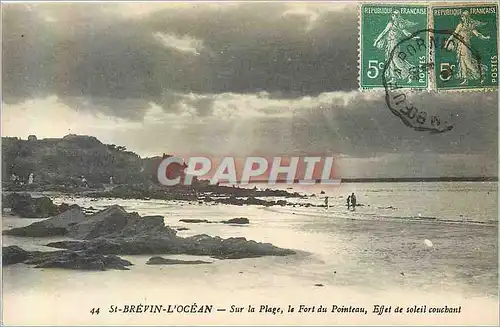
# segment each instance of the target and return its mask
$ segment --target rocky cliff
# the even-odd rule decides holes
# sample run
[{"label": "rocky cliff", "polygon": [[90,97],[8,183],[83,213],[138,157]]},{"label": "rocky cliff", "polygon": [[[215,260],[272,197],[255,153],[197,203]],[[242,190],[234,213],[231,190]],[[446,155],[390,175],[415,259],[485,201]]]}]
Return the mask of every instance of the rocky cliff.
[{"label": "rocky cliff", "polygon": [[18,138],[2,137],[2,173],[3,181],[8,184],[13,174],[19,176],[21,182],[27,183],[30,174],[34,173],[34,182],[38,185],[50,184],[55,185],[78,185],[81,181],[81,176],[85,177],[90,186],[109,183],[111,175],[115,183],[125,184],[134,183],[143,183],[151,178],[151,172],[158,158],[141,159],[138,155],[121,146],[117,146],[113,144],[104,144],[94,137],[81,135],[68,135],[62,138],[22,140]]}]

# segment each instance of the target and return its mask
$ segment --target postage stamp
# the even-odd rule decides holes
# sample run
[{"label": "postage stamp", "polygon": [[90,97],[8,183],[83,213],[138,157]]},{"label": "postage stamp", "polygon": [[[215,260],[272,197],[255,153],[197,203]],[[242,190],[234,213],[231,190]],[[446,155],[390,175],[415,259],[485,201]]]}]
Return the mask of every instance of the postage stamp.
[{"label": "postage stamp", "polygon": [[457,89],[475,89],[498,88],[498,6],[494,4],[459,4],[432,7],[431,21],[434,31],[448,31],[450,34],[435,38],[434,65],[435,86],[436,90]]},{"label": "postage stamp", "polygon": [[[429,75],[427,69],[419,69],[420,66],[428,62],[428,53],[418,53],[413,49],[406,51],[404,56],[397,56],[390,61],[389,67],[384,67],[393,52],[398,52],[399,43],[416,31],[428,29],[428,8],[426,4],[417,5],[403,4],[383,4],[365,3],[361,5],[360,24],[360,62],[359,81],[361,90],[383,88],[382,72],[385,70],[388,83],[396,83],[402,87],[416,89],[424,89],[428,87]],[[427,48],[428,38],[423,38],[419,35],[414,36],[418,44]]]}]

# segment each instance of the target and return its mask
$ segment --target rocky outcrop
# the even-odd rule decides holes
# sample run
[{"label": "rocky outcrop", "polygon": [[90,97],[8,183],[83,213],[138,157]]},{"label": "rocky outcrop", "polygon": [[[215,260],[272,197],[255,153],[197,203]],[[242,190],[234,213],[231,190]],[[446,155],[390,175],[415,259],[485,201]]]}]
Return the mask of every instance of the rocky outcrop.
[{"label": "rocky outcrop", "polygon": [[19,216],[22,218],[47,218],[66,211],[70,209],[79,208],[77,205],[69,205],[64,203],[60,205],[55,205],[50,198],[44,196],[40,197],[33,197],[27,193],[11,193],[6,195],[2,195],[2,208],[11,208],[11,213]]},{"label": "rocky outcrop", "polygon": [[182,222],[187,223],[211,223],[213,222],[203,219],[181,219],[178,221]]},{"label": "rocky outcrop", "polygon": [[32,258],[24,262],[26,264],[35,265],[35,268],[58,268],[82,270],[93,270],[104,271],[109,269],[124,270],[130,270],[127,267],[132,265],[132,263],[117,256],[113,255],[105,255],[86,252],[58,251],[54,252],[40,252],[32,255]]},{"label": "rocky outcrop", "polygon": [[184,238],[175,236],[172,237],[163,235],[140,235],[136,237],[126,238],[118,238],[110,239],[102,238],[86,241],[63,241],[50,243],[46,246],[66,249],[74,251],[86,251],[104,254],[126,254],[130,255],[143,254],[186,254],[193,255],[210,256],[221,259],[234,259],[249,258],[265,256],[284,256],[296,253],[291,250],[279,248],[268,243],[261,243],[253,241],[249,241],[244,238],[232,238],[224,239],[203,234]]},{"label": "rocky outcrop", "polygon": [[156,256],[150,258],[146,264],[151,265],[168,265],[189,264],[211,264],[211,262],[198,260],[191,261],[189,260],[167,259],[162,257]]},{"label": "rocky outcrop", "polygon": [[257,199],[257,198],[251,196],[245,199],[246,198],[241,198],[233,196],[228,197],[224,198],[212,198],[208,196],[204,198],[205,203],[206,202],[212,202],[224,204],[243,206],[244,205],[254,205],[271,206],[276,205],[276,201],[269,201],[261,199]]},{"label": "rocky outcrop", "polygon": [[268,189],[264,190],[251,189],[223,186],[195,184],[191,186],[178,185],[166,188],[155,185],[122,185],[114,187],[112,190],[97,192],[90,192],[85,195],[97,198],[105,197],[110,198],[137,199],[155,199],[198,202],[198,204],[209,203],[216,203],[243,206],[241,205],[254,205],[271,206],[278,205],[283,206],[292,204],[284,200],[277,200],[279,201],[260,199],[256,197],[266,198],[271,197],[300,198],[306,197],[297,193],[292,193],[281,190],[272,190]]},{"label": "rocky outcrop", "polygon": [[[53,138],[39,139],[33,142],[16,138],[2,137],[2,168],[2,188],[12,190],[43,190],[76,192],[81,189],[87,189],[102,188],[103,184],[109,183],[109,177],[113,176],[115,183],[125,184],[144,183],[149,178],[154,169],[136,154],[126,150],[125,147],[111,144],[104,144],[94,137],[83,135],[68,135],[63,138]],[[24,183],[24,186],[10,181],[11,173],[19,176]],[[27,181],[28,175],[34,171],[34,184],[28,185]],[[88,182],[83,185],[80,176],[84,175]]]},{"label": "rocky outcrop", "polygon": [[74,207],[60,214],[46,220],[40,222],[36,222],[27,226],[3,231],[3,234],[16,236],[31,237],[39,237],[62,236],[68,235],[72,227],[77,225],[83,221],[86,216],[79,207]]},{"label": "rocky outcrop", "polygon": [[5,266],[18,263],[22,263],[30,265],[35,265],[36,268],[58,268],[82,270],[97,270],[102,271],[110,269],[126,270],[133,264],[126,260],[120,258],[114,255],[103,255],[95,253],[87,252],[61,251],[45,252],[38,251],[28,252],[17,246],[2,247],[2,264]]},{"label": "rocky outcrop", "polygon": [[[163,199],[187,201],[197,201],[199,196],[205,196],[205,201],[210,201],[219,202],[224,200],[237,198],[245,202],[245,198],[268,197],[303,198],[305,196],[295,192],[294,193],[283,190],[276,190],[270,189],[260,190],[254,187],[253,189],[227,186],[210,185],[202,182],[197,182],[192,185],[177,185],[166,188],[155,184],[149,184],[119,185],[110,190],[90,193],[89,195],[95,197],[106,197],[130,199]],[[216,196],[215,198],[209,198],[209,194]],[[252,200],[248,202],[251,204]]]},{"label": "rocky outcrop", "polygon": [[35,223],[23,228],[17,228],[4,232],[6,234],[28,236],[65,235],[80,241],[66,241],[49,243],[48,246],[87,253],[110,254],[178,254],[205,255],[220,258],[243,258],[265,256],[281,256],[295,254],[292,250],[278,248],[271,244],[248,241],[244,238],[231,238],[225,239],[203,235],[199,235],[183,238],[176,235],[177,231],[164,225],[163,216],[150,216],[140,217],[136,212],[128,213],[121,207],[116,205],[89,216],[76,212],[69,214],[70,211],[44,221]]},{"label": "rocky outcrop", "polygon": [[188,223],[219,223],[236,225],[240,225],[249,224],[249,222],[248,218],[239,217],[237,218],[233,218],[228,220],[220,221],[211,221],[204,219],[182,219],[178,220],[181,222]]},{"label": "rocky outcrop", "polygon": [[176,231],[164,226],[163,220],[163,216],[151,216],[141,217],[136,212],[128,213],[120,206],[115,205],[109,207],[94,214],[86,216],[80,208],[73,208],[63,213],[40,222],[36,222],[30,225],[5,231],[3,233],[9,235],[35,237],[58,236],[67,236],[76,239],[94,239],[100,237],[123,237],[137,235],[145,232],[149,233],[158,232],[175,235]]},{"label": "rocky outcrop", "polygon": [[222,221],[222,223],[227,224],[249,224],[249,219],[247,218],[241,217],[237,217],[239,218],[234,218],[224,221]]},{"label": "rocky outcrop", "polygon": [[24,218],[46,218],[55,215],[59,213],[58,206],[55,205],[50,198],[46,197],[42,197],[34,198],[27,194],[23,194],[13,193],[7,195],[3,197],[2,201],[3,207],[11,207],[11,212]]},{"label": "rocky outcrop", "polygon": [[5,265],[4,266],[23,262],[29,258],[30,256],[29,252],[24,250],[21,248],[17,246],[9,246],[7,247],[3,247],[2,250],[2,265]]}]

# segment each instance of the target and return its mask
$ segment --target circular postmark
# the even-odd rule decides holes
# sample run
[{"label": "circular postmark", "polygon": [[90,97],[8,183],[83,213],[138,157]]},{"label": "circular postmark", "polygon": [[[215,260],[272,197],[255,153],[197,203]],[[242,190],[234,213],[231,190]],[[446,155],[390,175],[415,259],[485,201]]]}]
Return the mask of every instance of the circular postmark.
[{"label": "circular postmark", "polygon": [[[444,49],[450,46],[450,41],[442,42],[452,36],[455,43],[459,42],[470,50],[478,66],[478,71],[482,73],[480,55],[466,43],[461,36],[452,31],[442,30],[424,29],[415,32],[398,42],[391,51],[382,73],[382,81],[385,92],[386,104],[393,114],[401,119],[403,123],[417,131],[427,131],[433,133],[442,133],[452,130],[454,126],[452,119],[453,115],[446,116],[445,110],[438,112],[441,108],[433,108],[434,112],[425,108],[425,104],[417,104],[414,100],[419,98],[416,89],[404,86],[404,82],[393,79],[395,74],[401,74],[401,70],[408,66],[407,57],[417,58],[417,64],[412,64],[410,68],[406,70],[406,77],[409,81],[413,79],[432,78],[436,72],[432,58],[432,51],[440,46]],[[451,79],[455,73],[455,66],[440,67],[438,77],[445,82]],[[429,40],[428,46],[426,40]]]}]

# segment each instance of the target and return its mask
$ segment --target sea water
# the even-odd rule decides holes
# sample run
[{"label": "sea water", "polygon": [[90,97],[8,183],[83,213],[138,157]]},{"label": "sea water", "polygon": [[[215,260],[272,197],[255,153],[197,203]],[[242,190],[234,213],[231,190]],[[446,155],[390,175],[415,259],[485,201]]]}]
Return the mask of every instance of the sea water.
[{"label": "sea water", "polygon": [[[193,257],[214,262],[208,265],[149,266],[145,264],[151,255],[121,256],[135,264],[130,271],[87,272],[58,269],[38,269],[22,264],[3,267],[3,316],[5,324],[244,324],[360,324],[371,323],[498,324],[498,208],[496,183],[437,183],[355,183],[338,186],[295,186],[290,190],[309,195],[302,199],[286,199],[298,203],[324,204],[324,197],[328,195],[330,207],[276,206],[270,207],[225,205],[209,203],[151,200],[96,199],[58,195],[54,200],[100,209],[112,204],[119,204],[142,215],[164,215],[166,224],[174,228],[185,227],[190,229],[178,232],[178,236],[188,236],[202,233],[222,237],[241,237],[297,250],[297,256],[220,260],[204,257]],[[226,311],[205,315],[173,314],[169,315],[139,314],[109,314],[110,306],[135,305],[139,303],[153,305],[213,305]],[[441,307],[462,307],[461,314],[374,314],[374,305],[414,307],[430,306]],[[3,236],[3,245],[18,245],[28,250],[54,250],[43,245],[62,238],[27,238]],[[289,305],[298,307],[333,307],[363,306],[369,314],[339,313],[287,312]],[[180,219],[195,218],[219,221],[236,217],[248,217],[250,225],[200,224],[181,223]],[[26,225],[40,219],[24,219],[7,216],[3,218],[3,229]],[[359,205],[354,212],[346,209],[346,197],[354,191]],[[248,306],[263,307],[263,312],[258,314],[248,312]],[[244,308],[243,313],[231,313],[231,305]],[[163,255],[170,258],[194,259],[184,255]],[[100,315],[91,315],[90,310],[99,307]]]}]

